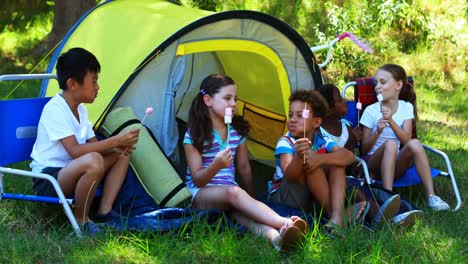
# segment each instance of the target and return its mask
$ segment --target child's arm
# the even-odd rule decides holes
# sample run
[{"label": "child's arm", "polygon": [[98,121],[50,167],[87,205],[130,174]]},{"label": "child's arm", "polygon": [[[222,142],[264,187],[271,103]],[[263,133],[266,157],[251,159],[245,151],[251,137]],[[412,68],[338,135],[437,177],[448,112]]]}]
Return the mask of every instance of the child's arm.
[{"label": "child's arm", "polygon": [[110,150],[114,148],[130,148],[136,144],[138,140],[139,129],[135,129],[127,131],[106,139],[99,141],[94,138],[88,139],[87,143],[83,144],[79,144],[76,140],[74,135],[63,138],[60,140],[66,150],[73,159],[75,159],[85,154],[92,152],[105,153]]},{"label": "child's arm", "polygon": [[284,173],[284,177],[289,181],[300,181],[304,176],[304,169],[303,158],[300,157],[296,154],[293,155],[286,153],[280,155],[280,164],[281,168]]},{"label": "child's arm", "polygon": [[349,137],[344,147],[352,152],[354,152],[354,149],[359,140],[361,140],[362,134],[362,130],[360,126],[359,125],[353,128],[350,126],[346,126],[348,130]]},{"label": "child's arm", "polygon": [[248,157],[248,150],[246,141],[243,142],[243,143],[238,146],[236,153],[236,163],[237,171],[241,177],[242,178],[242,182],[241,183],[245,190],[251,195],[253,195],[252,174],[250,163]]},{"label": "child's arm", "polygon": [[382,119],[381,118],[378,122],[378,127],[376,132],[372,134],[372,129],[366,126],[363,126],[363,132],[361,144],[361,150],[362,154],[367,154],[372,148],[375,144],[386,126],[386,121]]},{"label": "child's arm", "polygon": [[306,165],[308,170],[313,170],[324,165],[326,166],[345,167],[353,163],[354,161],[354,154],[350,151],[344,148],[336,146],[333,146],[329,153],[320,154],[314,151],[310,150],[306,157]]},{"label": "child's arm", "polygon": [[185,152],[188,166],[189,167],[191,176],[194,183],[197,187],[202,187],[209,183],[212,179],[220,170],[229,166],[233,161],[230,149],[228,148],[222,151],[218,152],[214,159],[212,163],[205,168],[203,168],[202,154],[191,144],[185,144],[184,147]]},{"label": "child's arm", "polygon": [[390,123],[389,121],[390,126],[393,130],[395,134],[399,140],[403,145],[407,143],[412,137],[412,119],[409,119],[404,121],[403,126],[402,128],[397,125],[393,120]]}]

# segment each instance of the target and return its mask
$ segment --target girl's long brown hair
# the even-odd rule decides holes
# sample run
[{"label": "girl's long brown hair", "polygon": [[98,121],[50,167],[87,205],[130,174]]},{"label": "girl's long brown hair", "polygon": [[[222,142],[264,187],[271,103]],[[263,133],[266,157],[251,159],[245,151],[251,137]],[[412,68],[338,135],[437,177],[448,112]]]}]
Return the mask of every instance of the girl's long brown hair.
[{"label": "girl's long brown hair", "polygon": [[[213,74],[206,77],[202,82],[200,87],[200,91],[193,100],[189,113],[189,119],[188,126],[193,144],[193,145],[201,154],[203,151],[203,144],[206,140],[211,147],[213,140],[213,126],[209,115],[209,111],[203,100],[203,96],[206,94],[210,96],[213,96],[219,92],[220,88],[229,85],[235,85],[234,80],[228,76],[219,74]],[[245,121],[240,115],[234,115],[232,122],[232,125],[242,137],[247,137],[250,127],[247,121]]]},{"label": "girl's long brown hair", "polygon": [[389,72],[393,77],[396,81],[402,81],[403,85],[401,90],[400,91],[399,95],[399,99],[405,101],[409,102],[413,105],[414,111],[415,121],[417,121],[418,117],[416,99],[416,94],[414,89],[414,85],[408,82],[408,78],[406,73],[404,69],[400,66],[395,64],[383,64],[379,69],[379,70],[383,70]]}]

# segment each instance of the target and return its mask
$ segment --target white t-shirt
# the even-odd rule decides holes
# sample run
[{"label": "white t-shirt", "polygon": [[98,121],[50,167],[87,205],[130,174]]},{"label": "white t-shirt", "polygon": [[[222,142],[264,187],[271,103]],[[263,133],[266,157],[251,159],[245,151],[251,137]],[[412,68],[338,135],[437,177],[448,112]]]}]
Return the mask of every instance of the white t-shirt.
[{"label": "white t-shirt", "polygon": [[[376,102],[365,109],[360,121],[360,125],[361,124],[371,129],[371,133],[376,133],[377,129],[378,120],[382,118],[380,102]],[[395,123],[400,127],[402,127],[405,120],[414,119],[413,106],[411,103],[402,100],[398,100],[398,108],[396,112],[392,117]],[[386,140],[393,139],[398,141],[398,148],[400,143],[394,132],[391,127],[385,127],[374,145],[367,155],[372,155]]]},{"label": "white t-shirt", "polygon": [[79,144],[84,144],[89,139],[95,136],[91,123],[88,118],[88,114],[86,109],[82,103],[78,107],[78,111],[80,122],[76,119],[67,103],[61,95],[57,94],[46,104],[42,112],[38,126],[36,142],[34,144],[31,156],[32,160],[30,166],[33,172],[41,172],[44,167],[64,167],[72,161],[72,157],[68,153],[60,141],[62,139],[74,135]]}]

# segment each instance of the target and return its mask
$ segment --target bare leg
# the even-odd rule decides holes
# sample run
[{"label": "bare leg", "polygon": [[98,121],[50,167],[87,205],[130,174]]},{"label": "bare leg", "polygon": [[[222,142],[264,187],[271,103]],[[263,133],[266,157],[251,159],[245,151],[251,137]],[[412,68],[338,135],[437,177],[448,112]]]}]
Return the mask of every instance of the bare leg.
[{"label": "bare leg", "polygon": [[107,172],[104,182],[103,193],[97,213],[100,214],[107,214],[112,208],[114,202],[119,192],[125,178],[127,172],[130,159],[128,156],[122,156],[118,153],[114,152],[114,153],[104,156],[105,171]]},{"label": "bare leg", "polygon": [[242,189],[236,186],[211,186],[201,188],[194,200],[194,207],[201,209],[205,209],[214,208],[226,211],[233,209],[235,209],[246,217],[262,224],[272,227],[279,230],[289,219],[279,215],[269,207],[253,198]]},{"label": "bare leg", "polygon": [[306,178],[306,183],[310,192],[314,198],[325,210],[326,215],[331,218],[332,216],[332,208],[330,205],[330,192],[329,183],[324,171],[322,168],[320,168],[307,173]]},{"label": "bare leg", "polygon": [[380,167],[380,176],[383,184],[382,184],[384,188],[389,190],[393,190],[393,183],[395,175],[395,168],[396,158],[398,151],[398,142],[393,140],[388,140],[379,147],[376,151],[369,159],[367,163],[371,171],[378,171]]},{"label": "bare leg", "polygon": [[236,210],[231,210],[231,214],[237,222],[241,225],[245,227],[250,231],[258,236],[262,236],[272,242],[279,234],[278,230],[270,226],[264,225],[265,224],[260,224],[248,218],[247,217]]},{"label": "bare leg", "polygon": [[416,139],[412,139],[401,149],[397,157],[396,166],[396,177],[398,178],[404,175],[404,173],[409,166],[411,165],[411,161],[415,160],[414,161],[418,174],[421,179],[426,191],[426,195],[435,195],[428,157],[421,143]]},{"label": "bare leg", "polygon": [[345,169],[341,167],[330,167],[329,170],[329,177],[328,177],[330,185],[330,196],[331,210],[330,221],[342,227],[343,225],[343,213],[345,198],[346,181],[345,176]]},{"label": "bare leg", "polygon": [[58,181],[65,195],[74,195],[75,199],[74,215],[78,223],[81,225],[89,221],[89,216],[88,216],[91,203],[94,197],[95,192],[98,185],[102,179],[104,174],[104,160],[100,153],[93,152],[84,155],[76,159],[71,161],[69,165],[63,168],[58,175]]}]

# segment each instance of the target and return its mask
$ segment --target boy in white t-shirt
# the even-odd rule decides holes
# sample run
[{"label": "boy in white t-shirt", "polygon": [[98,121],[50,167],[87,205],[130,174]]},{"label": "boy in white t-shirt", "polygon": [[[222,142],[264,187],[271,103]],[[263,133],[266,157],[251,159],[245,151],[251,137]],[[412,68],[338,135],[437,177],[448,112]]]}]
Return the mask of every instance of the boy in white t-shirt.
[{"label": "boy in white t-shirt", "polygon": [[[32,160],[31,167],[34,172],[41,172],[51,175],[56,178],[66,196],[75,198],[74,214],[78,224],[82,226],[85,232],[95,234],[101,231],[89,218],[89,209],[97,187],[104,178],[103,193],[97,212],[98,218],[102,219],[109,215],[126,174],[129,163],[129,154],[133,151],[138,139],[138,129],[128,131],[101,141],[96,140],[84,103],[92,103],[98,94],[99,86],[97,81],[100,70],[100,65],[95,56],[87,50],[80,48],[73,48],[59,57],[56,68],[59,85],[62,92],[56,95],[45,105],[39,122],[37,137],[31,154]],[[38,195],[53,196],[57,195],[49,181],[34,179],[33,187]]]}]

